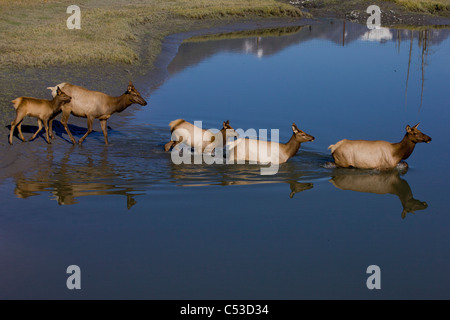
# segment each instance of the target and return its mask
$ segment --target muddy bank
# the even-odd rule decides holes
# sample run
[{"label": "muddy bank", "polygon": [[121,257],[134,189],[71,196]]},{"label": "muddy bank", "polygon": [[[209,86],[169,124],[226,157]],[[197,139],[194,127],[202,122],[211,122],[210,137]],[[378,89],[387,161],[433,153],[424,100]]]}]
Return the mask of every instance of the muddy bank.
[{"label": "muddy bank", "polygon": [[281,0],[311,14],[315,18],[327,18],[340,19],[358,23],[365,24],[369,15],[366,11],[368,6],[374,4],[379,6],[382,12],[381,19],[381,25],[387,27],[404,26],[412,27],[435,26],[450,26],[450,11],[446,10],[436,11],[433,13],[415,12],[408,9],[393,2],[387,1],[372,1],[369,3],[363,0],[339,1],[325,0]]}]

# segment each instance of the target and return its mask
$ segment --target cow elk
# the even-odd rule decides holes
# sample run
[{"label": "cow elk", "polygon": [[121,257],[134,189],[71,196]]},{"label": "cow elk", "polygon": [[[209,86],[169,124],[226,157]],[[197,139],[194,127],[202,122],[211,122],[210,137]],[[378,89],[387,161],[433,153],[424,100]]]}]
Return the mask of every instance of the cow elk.
[{"label": "cow elk", "polygon": [[281,143],[254,139],[242,138],[232,141],[228,144],[230,157],[238,162],[245,161],[250,161],[260,163],[265,163],[280,164],[286,162],[297,153],[300,147],[302,142],[314,141],[315,138],[301,130],[293,123],[292,128],[293,134],[287,143]]},{"label": "cow elk", "polygon": [[432,139],[417,129],[419,123],[412,127],[406,125],[406,133],[403,139],[397,143],[392,143],[385,141],[349,140],[345,139],[340,141],[335,144],[329,146],[336,166],[339,167],[352,167],[366,169],[375,169],[382,170],[393,169],[398,165],[400,161],[407,159],[412,153],[417,143],[424,142],[429,143]]},{"label": "cow elk", "polygon": [[[105,144],[108,144],[107,125],[107,120],[115,113],[120,113],[134,103],[144,106],[148,104],[141,96],[130,80],[130,82],[125,93],[117,97],[110,96],[104,93],[96,91],[92,91],[80,86],[75,85],[68,83],[62,83],[54,87],[47,87],[52,91],[52,95],[55,96],[57,87],[59,87],[72,97],[71,103],[67,104],[62,107],[62,114],[61,121],[72,143],[77,144],[68,127],[68,119],[71,114],[78,117],[87,118],[87,122],[88,130],[84,136],[80,138],[78,143],[81,144],[92,131],[93,119],[99,119],[105,140]],[[52,131],[52,120],[50,123],[50,131]]]}]

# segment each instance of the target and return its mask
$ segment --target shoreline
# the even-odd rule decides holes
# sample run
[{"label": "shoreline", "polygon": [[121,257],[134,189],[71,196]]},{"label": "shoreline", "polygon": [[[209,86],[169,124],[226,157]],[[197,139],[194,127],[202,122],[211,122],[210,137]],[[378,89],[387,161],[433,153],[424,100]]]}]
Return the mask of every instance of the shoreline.
[{"label": "shoreline", "polygon": [[381,26],[389,28],[394,28],[400,26],[408,26],[411,28],[426,26],[450,26],[450,5],[445,5],[441,0],[427,0],[434,1],[433,5],[430,3],[427,8],[422,7],[419,1],[409,0],[378,0],[369,2],[365,0],[337,1],[331,0],[280,0],[281,2],[288,3],[301,10],[308,13],[317,18],[327,18],[340,19],[362,24],[365,24],[369,15],[366,11],[369,5],[377,5],[381,11]]}]

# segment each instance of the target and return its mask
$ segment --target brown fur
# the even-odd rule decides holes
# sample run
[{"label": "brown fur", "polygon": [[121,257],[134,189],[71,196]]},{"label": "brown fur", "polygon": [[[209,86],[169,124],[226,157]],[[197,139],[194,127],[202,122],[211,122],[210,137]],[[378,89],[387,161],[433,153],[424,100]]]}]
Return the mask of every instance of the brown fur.
[{"label": "brown fur", "polygon": [[[179,133],[175,134],[177,139],[176,141],[172,140],[165,144],[165,150],[166,152],[173,148],[182,142],[190,146],[191,147],[201,149],[201,152],[205,152],[205,149],[208,148],[207,152],[212,152],[215,148],[215,146],[219,146],[221,142],[223,148],[226,143],[227,136],[235,136],[236,134],[234,130],[229,123],[229,120],[223,122],[223,126],[220,131],[220,135],[211,133],[204,129],[201,129],[190,123],[182,119],[178,119],[168,123],[172,134],[177,129]],[[216,136],[222,137],[222,141],[217,141],[216,140]],[[195,135],[200,133],[199,138]]]},{"label": "brown fur", "polygon": [[[315,138],[301,130],[293,123],[292,128],[293,134],[287,143],[282,143],[245,138],[241,138],[231,142],[229,145],[230,149],[230,157],[236,161],[253,161],[261,163],[276,163],[280,164],[286,162],[297,153],[301,145],[301,143],[315,140]],[[279,154],[272,154],[272,150],[276,151],[277,149]]]},{"label": "brown fur", "polygon": [[392,143],[385,141],[349,140],[345,139],[340,141],[333,145],[329,146],[336,165],[340,167],[353,167],[365,169],[378,169],[382,170],[395,168],[400,161],[408,158],[412,153],[415,147],[416,143],[425,142],[429,143],[432,139],[417,129],[419,123],[413,127],[407,126],[404,138],[399,143]]},{"label": "brown fur", "polygon": [[[72,102],[62,107],[62,114],[61,121],[72,143],[76,143],[68,127],[68,120],[71,114],[80,117],[87,118],[88,130],[84,136],[78,142],[80,145],[92,131],[93,119],[99,119],[104,136],[105,144],[108,144],[107,127],[107,121],[112,114],[123,111],[132,104],[137,103],[145,106],[147,103],[141,96],[130,80],[126,93],[118,97],[113,97],[101,92],[88,90],[88,89],[68,83],[61,83],[59,86],[67,92],[72,98]],[[55,87],[48,87],[52,92],[53,96]],[[52,120],[50,123],[50,132],[52,129]]]},{"label": "brown fur", "polygon": [[22,101],[23,97],[18,97],[20,98],[16,98],[16,99],[11,101],[13,104],[14,109],[17,110]]},{"label": "brown fur", "polygon": [[[16,111],[16,117],[13,122],[12,120],[9,138],[9,142],[12,146],[12,139],[15,127],[17,126],[20,138],[25,141],[21,128],[22,121],[27,116],[38,118],[38,129],[30,140],[35,138],[42,128],[42,124],[44,124],[46,135],[46,140],[50,145],[48,123],[61,112],[61,107],[66,103],[70,103],[71,97],[66,94],[57,87],[55,97],[51,100],[40,99],[28,97],[21,97],[11,100]],[[53,135],[50,131],[50,135],[53,139]]]}]

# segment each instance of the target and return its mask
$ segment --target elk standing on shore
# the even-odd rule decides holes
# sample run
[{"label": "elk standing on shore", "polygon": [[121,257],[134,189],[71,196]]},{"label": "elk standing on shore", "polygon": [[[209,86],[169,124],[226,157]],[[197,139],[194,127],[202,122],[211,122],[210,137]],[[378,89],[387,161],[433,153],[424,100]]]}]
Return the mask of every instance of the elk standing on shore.
[{"label": "elk standing on shore", "polygon": [[406,125],[406,134],[400,143],[392,143],[384,141],[350,140],[344,139],[329,147],[331,150],[336,166],[341,167],[353,167],[365,169],[376,169],[383,170],[395,168],[400,161],[408,158],[412,153],[415,147],[416,143],[424,142],[429,143],[432,139],[417,129],[419,123],[412,127]]},{"label": "elk standing on shore", "polygon": [[[25,141],[21,128],[22,122],[25,117],[28,116],[34,117],[38,119],[38,129],[29,141],[34,139],[41,130],[43,123],[46,133],[46,141],[50,144],[48,122],[53,120],[61,111],[61,107],[65,104],[70,103],[71,97],[66,94],[57,86],[55,89],[55,94],[53,100],[40,99],[28,97],[19,97],[12,101],[14,107],[16,111],[16,117],[13,122],[12,120],[9,138],[9,142],[12,146],[12,139],[15,127],[17,126],[20,137],[22,141]],[[50,135],[53,139],[53,133],[50,130]]]},{"label": "elk standing on shore", "polygon": [[[92,131],[93,119],[99,119],[104,136],[105,144],[108,144],[107,127],[107,121],[112,114],[123,111],[131,105],[135,103],[145,106],[147,103],[141,96],[130,80],[126,93],[118,97],[113,97],[101,92],[89,90],[83,87],[67,83],[62,83],[54,87],[47,87],[52,91],[52,95],[55,96],[57,87],[59,87],[72,97],[71,103],[67,104],[62,107],[62,114],[61,121],[72,143],[77,144],[68,127],[68,121],[70,114],[79,117],[87,118],[88,131],[78,142],[80,145]],[[50,123],[50,131],[52,131],[52,120]]]},{"label": "elk standing on shore", "polygon": [[178,119],[168,123],[172,134],[172,140],[165,144],[165,151],[168,151],[172,148],[176,147],[178,144],[183,143],[195,149],[200,152],[212,152],[217,147],[225,147],[227,138],[237,136],[237,134],[230,124],[228,120],[223,122],[223,126],[221,130],[215,134],[210,131],[200,128],[182,119]]}]

